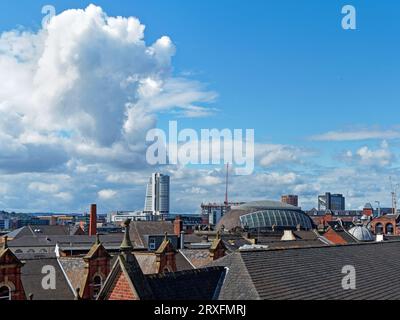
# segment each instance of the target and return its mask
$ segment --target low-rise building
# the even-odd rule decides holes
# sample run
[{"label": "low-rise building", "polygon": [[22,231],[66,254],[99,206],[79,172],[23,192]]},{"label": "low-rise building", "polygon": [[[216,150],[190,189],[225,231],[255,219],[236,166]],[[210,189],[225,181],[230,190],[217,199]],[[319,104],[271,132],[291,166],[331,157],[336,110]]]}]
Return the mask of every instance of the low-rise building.
[{"label": "low-rise building", "polygon": [[396,235],[400,235],[400,214],[387,214],[380,217],[378,217],[372,220],[370,224],[370,227],[373,233],[377,235],[381,234],[382,235],[387,235],[391,236]]}]

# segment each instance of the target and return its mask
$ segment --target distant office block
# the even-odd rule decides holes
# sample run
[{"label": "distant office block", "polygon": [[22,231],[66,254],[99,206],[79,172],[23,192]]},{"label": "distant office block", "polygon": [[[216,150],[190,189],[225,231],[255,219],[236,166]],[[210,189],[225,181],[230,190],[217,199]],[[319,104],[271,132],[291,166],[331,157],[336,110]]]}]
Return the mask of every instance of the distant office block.
[{"label": "distant office block", "polygon": [[283,195],[281,198],[281,202],[284,203],[292,205],[296,207],[298,207],[298,196],[296,195]]},{"label": "distant office block", "polygon": [[170,177],[159,173],[154,173],[151,177],[147,186],[144,213],[159,216],[169,215],[170,201]]},{"label": "distant office block", "polygon": [[332,194],[328,192],[324,195],[322,195],[318,196],[318,210],[345,210],[345,197],[341,194]]}]

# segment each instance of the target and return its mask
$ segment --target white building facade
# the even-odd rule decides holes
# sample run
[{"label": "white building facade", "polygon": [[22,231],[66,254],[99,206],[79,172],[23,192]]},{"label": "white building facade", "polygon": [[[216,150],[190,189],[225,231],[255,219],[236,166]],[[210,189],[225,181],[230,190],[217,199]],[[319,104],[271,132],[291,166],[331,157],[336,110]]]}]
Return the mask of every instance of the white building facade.
[{"label": "white building facade", "polygon": [[161,216],[168,215],[170,210],[170,176],[158,173],[153,173],[151,177],[147,186],[145,202],[144,213],[155,216]]}]

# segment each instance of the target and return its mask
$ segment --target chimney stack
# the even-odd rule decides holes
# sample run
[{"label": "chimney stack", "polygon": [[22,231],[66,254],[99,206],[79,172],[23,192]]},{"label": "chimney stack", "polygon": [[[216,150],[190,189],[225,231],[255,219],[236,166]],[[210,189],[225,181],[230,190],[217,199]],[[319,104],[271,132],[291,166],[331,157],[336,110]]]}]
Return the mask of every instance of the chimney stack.
[{"label": "chimney stack", "polygon": [[181,233],[183,230],[183,222],[180,216],[178,216],[175,218],[174,225],[174,234],[178,237],[180,237]]},{"label": "chimney stack", "polygon": [[90,217],[89,232],[89,236],[96,236],[97,232],[97,206],[96,204],[92,204],[90,210]]}]

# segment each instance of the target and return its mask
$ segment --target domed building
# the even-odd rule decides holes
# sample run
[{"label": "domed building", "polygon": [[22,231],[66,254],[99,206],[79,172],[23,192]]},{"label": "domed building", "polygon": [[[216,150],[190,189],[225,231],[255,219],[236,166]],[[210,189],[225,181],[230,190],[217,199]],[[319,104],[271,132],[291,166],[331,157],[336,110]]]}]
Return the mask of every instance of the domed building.
[{"label": "domed building", "polygon": [[314,225],[310,217],[307,216],[300,208],[280,202],[274,201],[258,201],[254,202],[251,202],[235,207],[224,215],[217,225],[217,229],[232,230],[238,228],[244,229],[249,231],[254,230],[260,231],[261,230],[287,230],[291,229],[295,230],[299,228],[302,230],[309,230],[313,229]]},{"label": "domed building", "polygon": [[366,227],[362,225],[357,225],[348,230],[349,235],[350,234],[359,241],[375,241],[375,239],[373,235],[370,230]]}]

